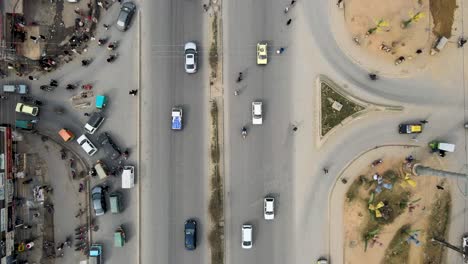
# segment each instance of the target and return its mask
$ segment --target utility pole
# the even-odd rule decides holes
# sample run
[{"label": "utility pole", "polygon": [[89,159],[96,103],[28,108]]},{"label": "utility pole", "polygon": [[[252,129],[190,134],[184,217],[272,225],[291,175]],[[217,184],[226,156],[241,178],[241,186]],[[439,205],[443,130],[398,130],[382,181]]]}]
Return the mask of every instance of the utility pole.
[{"label": "utility pole", "polygon": [[440,240],[436,238],[433,238],[432,237],[431,242],[435,242],[441,245],[451,249],[457,252],[462,254],[464,262],[466,263],[468,260],[466,256],[464,251],[467,251],[463,248],[460,248],[453,245],[443,240]]}]

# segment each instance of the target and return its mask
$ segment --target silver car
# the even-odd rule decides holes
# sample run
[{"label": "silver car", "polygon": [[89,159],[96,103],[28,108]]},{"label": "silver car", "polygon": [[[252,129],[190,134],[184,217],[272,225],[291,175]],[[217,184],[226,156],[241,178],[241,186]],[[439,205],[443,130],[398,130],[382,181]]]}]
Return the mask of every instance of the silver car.
[{"label": "silver car", "polygon": [[122,4],[121,8],[116,24],[117,29],[121,31],[126,31],[128,28],[132,19],[134,13],[136,9],[136,5],[132,2],[126,2]]},{"label": "silver car", "polygon": [[193,42],[187,42],[185,45],[184,49],[185,53],[185,71],[188,73],[195,73],[197,70],[197,47],[195,43]]},{"label": "silver car", "polygon": [[104,197],[103,188],[100,186],[95,186],[92,190],[92,202],[94,211],[96,216],[100,216],[105,214],[106,210],[105,198]]}]

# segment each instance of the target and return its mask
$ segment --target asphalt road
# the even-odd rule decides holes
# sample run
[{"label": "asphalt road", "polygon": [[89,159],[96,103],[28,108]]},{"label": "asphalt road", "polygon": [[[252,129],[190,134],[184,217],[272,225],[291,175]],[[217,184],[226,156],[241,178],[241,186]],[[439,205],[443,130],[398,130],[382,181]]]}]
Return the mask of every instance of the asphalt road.
[{"label": "asphalt road", "polygon": [[[206,26],[200,2],[178,0],[174,1],[160,0],[162,1],[144,1],[140,7],[142,20],[141,35],[141,140],[142,144],[141,155],[142,164],[141,171],[141,263],[208,263],[206,233],[207,196],[208,132],[207,127],[208,101],[207,62],[206,57],[208,46],[203,37]],[[184,72],[184,43],[191,40],[197,43],[200,50],[199,72],[190,76]],[[198,245],[197,250],[192,252],[184,250],[184,221],[190,217],[198,220],[199,226]],[[183,119],[184,127],[183,131],[171,131],[171,108],[175,105],[183,106],[184,115]]]},{"label": "asphalt road", "polygon": [[[289,49],[292,28],[286,26],[287,16],[283,15],[282,4],[265,0],[255,1],[240,1],[229,1],[224,3],[224,70],[226,110],[225,114],[226,176],[226,258],[228,264],[241,263],[293,263],[294,236],[293,198],[292,185],[294,181],[293,160],[295,135],[292,131],[293,124],[300,125],[299,120],[295,120],[291,115],[292,101],[288,65],[291,61]],[[276,197],[276,216],[274,221],[263,220],[263,199],[267,194]],[[253,248],[248,250],[241,248],[241,225],[244,223],[254,224]],[[260,41],[267,41],[269,45],[269,63],[265,66],[256,66],[256,44]],[[252,126],[251,105],[253,101],[263,101],[264,125]],[[246,139],[241,138],[241,126],[247,126],[248,134]],[[286,47],[285,53],[277,55],[273,52],[280,47]],[[243,72],[244,80],[236,84],[238,72]],[[240,90],[239,96],[234,96],[234,90]]]}]

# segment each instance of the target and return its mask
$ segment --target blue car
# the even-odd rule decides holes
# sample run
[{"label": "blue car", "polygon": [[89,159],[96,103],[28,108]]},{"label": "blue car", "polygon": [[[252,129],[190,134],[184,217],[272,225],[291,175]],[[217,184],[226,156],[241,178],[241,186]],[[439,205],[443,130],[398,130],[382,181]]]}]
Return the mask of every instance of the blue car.
[{"label": "blue car", "polygon": [[185,239],[185,248],[188,250],[195,250],[196,248],[196,240],[197,224],[196,220],[192,219],[188,219],[185,223],[184,229]]}]

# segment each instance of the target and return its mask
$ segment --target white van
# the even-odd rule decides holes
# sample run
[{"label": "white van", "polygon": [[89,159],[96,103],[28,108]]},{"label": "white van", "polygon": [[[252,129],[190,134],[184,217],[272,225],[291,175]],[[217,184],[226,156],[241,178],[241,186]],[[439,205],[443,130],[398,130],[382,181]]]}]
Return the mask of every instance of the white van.
[{"label": "white van", "polygon": [[125,189],[133,188],[134,186],[134,166],[124,166],[124,169],[122,173],[122,188]]},{"label": "white van", "polygon": [[242,248],[247,249],[248,249],[252,248],[252,238],[253,226],[249,224],[243,224],[242,227]]}]

